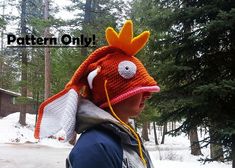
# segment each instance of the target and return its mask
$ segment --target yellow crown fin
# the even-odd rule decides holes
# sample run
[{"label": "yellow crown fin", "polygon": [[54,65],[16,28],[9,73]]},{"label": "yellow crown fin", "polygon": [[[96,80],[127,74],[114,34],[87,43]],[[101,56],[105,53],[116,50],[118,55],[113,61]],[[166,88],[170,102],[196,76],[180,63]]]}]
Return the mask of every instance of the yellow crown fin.
[{"label": "yellow crown fin", "polygon": [[106,30],[106,39],[110,46],[113,46],[122,49],[126,54],[130,55],[134,55],[137,53],[144,47],[148,40],[150,35],[150,33],[149,31],[145,31],[136,37],[133,38],[133,24],[131,20],[127,20],[124,24],[119,34],[113,29],[114,28],[108,27]]},{"label": "yellow crown fin", "polygon": [[109,44],[113,44],[117,42],[118,40],[118,35],[114,29],[110,27],[109,26],[106,30],[106,40],[107,40]]},{"label": "yellow crown fin", "polygon": [[129,45],[131,44],[131,41],[133,37],[133,25],[132,21],[128,20],[127,20],[123,26],[119,34],[119,41],[123,42],[124,44]]}]

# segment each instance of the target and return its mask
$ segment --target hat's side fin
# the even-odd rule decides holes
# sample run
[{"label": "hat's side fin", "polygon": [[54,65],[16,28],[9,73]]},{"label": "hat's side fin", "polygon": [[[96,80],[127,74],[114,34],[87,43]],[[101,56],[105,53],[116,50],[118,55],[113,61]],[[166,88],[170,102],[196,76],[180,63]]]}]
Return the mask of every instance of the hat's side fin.
[{"label": "hat's side fin", "polygon": [[48,137],[55,134],[61,130],[63,130],[65,134],[64,137],[67,140],[71,139],[75,128],[77,107],[80,98],[76,87],[72,87],[71,89],[65,89],[52,97],[48,99],[40,105],[39,109],[38,118],[34,134],[35,138],[38,139]]}]

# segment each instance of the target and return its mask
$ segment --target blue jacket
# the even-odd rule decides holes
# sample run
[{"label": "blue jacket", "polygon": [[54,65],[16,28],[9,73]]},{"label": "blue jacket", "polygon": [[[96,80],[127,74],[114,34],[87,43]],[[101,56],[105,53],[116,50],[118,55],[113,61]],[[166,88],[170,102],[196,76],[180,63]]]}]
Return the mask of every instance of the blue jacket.
[{"label": "blue jacket", "polygon": [[106,131],[100,129],[94,128],[87,131],[80,136],[79,140],[76,144],[74,148],[72,150],[69,156],[72,167],[87,168],[100,167],[105,168],[121,168],[122,166],[122,162],[123,154],[121,145],[119,139],[109,135]]},{"label": "blue jacket", "polygon": [[[77,119],[76,129],[77,133],[82,133],[78,140],[76,144],[70,153],[66,161],[66,167],[69,168],[145,168],[139,156],[138,151],[138,147],[137,143],[134,138],[125,127],[124,127],[111,115],[107,112],[101,109],[88,100],[82,99],[79,104],[76,121]],[[153,168],[148,152],[145,149],[142,145],[144,156],[147,162],[147,168]]]}]

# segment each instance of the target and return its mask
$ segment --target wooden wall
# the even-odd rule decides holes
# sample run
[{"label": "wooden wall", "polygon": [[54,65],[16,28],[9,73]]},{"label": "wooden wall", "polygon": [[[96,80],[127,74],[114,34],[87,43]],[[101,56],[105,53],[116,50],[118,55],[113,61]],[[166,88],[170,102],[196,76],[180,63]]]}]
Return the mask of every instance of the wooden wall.
[{"label": "wooden wall", "polygon": [[[19,104],[13,104],[13,99],[17,97],[3,92],[0,92],[0,117],[4,117],[10,114],[15,112],[19,112],[21,109],[21,105]],[[36,110],[34,109],[34,105],[36,104],[27,104],[27,113],[34,114],[36,114]]]}]

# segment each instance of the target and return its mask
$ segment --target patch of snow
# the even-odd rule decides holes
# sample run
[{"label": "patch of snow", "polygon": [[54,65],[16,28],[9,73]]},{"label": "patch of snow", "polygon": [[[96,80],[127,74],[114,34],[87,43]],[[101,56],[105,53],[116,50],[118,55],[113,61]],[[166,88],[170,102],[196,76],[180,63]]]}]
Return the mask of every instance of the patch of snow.
[{"label": "patch of snow", "polygon": [[48,138],[43,138],[45,139],[41,139],[38,143],[38,144],[51,147],[60,148],[72,148],[73,146],[67,142],[65,143],[61,142],[56,139]]},{"label": "patch of snow", "polygon": [[34,129],[35,125],[36,115],[32,114],[26,114],[26,121],[27,125],[26,126],[22,126],[18,123],[19,119],[20,112],[16,112],[0,119],[0,143],[36,143],[40,145],[44,145],[52,147],[65,148],[71,147],[73,146],[68,143],[64,143],[58,140],[60,134],[55,135],[54,138],[46,138],[39,140],[34,138]]},{"label": "patch of snow", "polygon": [[29,114],[27,114],[27,123],[29,123],[25,126],[21,126],[18,121],[19,119],[19,111],[1,119],[0,120],[0,130],[1,134],[0,139],[0,143],[16,143],[14,142],[20,143],[24,143],[27,141],[32,142],[36,142],[36,140],[33,135],[34,127],[35,115]]}]

